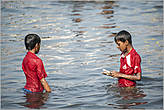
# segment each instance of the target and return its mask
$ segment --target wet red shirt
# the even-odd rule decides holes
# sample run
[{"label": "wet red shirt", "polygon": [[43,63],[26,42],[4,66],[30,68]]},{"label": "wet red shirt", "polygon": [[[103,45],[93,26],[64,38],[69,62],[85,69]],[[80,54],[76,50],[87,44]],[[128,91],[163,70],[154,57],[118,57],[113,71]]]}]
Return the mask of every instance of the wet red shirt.
[{"label": "wet red shirt", "polygon": [[[122,54],[120,60],[120,73],[126,74],[129,75],[133,75],[140,72],[141,74],[141,67],[140,62],[141,64],[141,59],[139,55],[135,50],[134,48],[127,54],[129,55],[125,56]],[[119,78],[118,81],[119,86],[124,87],[131,87],[136,85],[136,82],[134,81],[122,78]]]},{"label": "wet red shirt", "polygon": [[26,78],[26,86],[25,84],[24,88],[29,90],[33,92],[43,92],[44,89],[42,85],[40,80],[43,78],[47,77],[47,74],[46,74],[42,60],[33,53],[31,52],[27,52],[27,53],[23,60],[22,64],[22,68],[25,74]]}]

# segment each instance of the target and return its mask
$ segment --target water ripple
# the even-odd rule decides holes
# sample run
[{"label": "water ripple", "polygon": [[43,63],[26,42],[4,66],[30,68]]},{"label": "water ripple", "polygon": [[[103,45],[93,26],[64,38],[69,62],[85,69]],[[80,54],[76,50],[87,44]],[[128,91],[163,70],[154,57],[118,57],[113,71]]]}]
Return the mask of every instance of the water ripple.
[{"label": "water ripple", "polygon": [[[163,107],[162,100],[163,81],[162,80],[163,74],[162,60],[158,60],[163,58],[162,49],[163,45],[162,38],[163,33],[162,26],[162,0],[154,1],[128,1],[128,2],[119,0],[117,1],[112,1],[30,1],[2,1],[2,5],[1,9],[2,13],[1,38],[1,62],[2,72],[1,76],[2,104],[2,109],[22,109],[31,107],[41,109],[99,109],[97,110],[104,109],[150,109],[148,108],[160,109]],[[116,46],[113,38],[119,30],[128,30],[132,35],[134,47],[141,56],[142,60],[142,80],[137,82],[137,86],[135,89],[127,91],[116,86],[117,79],[101,75],[102,69],[115,70],[119,70],[119,61],[120,53]],[[47,95],[39,94],[34,103],[30,103],[36,97],[24,95],[21,91],[25,83],[25,77],[21,67],[21,63],[26,52],[24,45],[24,36],[30,33],[36,33],[42,38],[40,53],[37,55],[43,60],[48,77],[46,78],[53,91]]]}]

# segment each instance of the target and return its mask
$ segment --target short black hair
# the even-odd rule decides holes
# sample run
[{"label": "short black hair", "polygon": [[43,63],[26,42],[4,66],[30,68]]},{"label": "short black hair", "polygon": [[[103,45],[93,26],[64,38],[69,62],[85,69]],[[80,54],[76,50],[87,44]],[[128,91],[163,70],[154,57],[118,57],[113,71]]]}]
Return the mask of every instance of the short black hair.
[{"label": "short black hair", "polygon": [[29,34],[25,36],[25,46],[27,50],[32,50],[35,46],[38,42],[38,45],[41,41],[40,37],[36,34]]},{"label": "short black hair", "polygon": [[132,43],[131,34],[128,32],[124,30],[123,30],[118,33],[117,34],[114,39],[116,43],[118,41],[125,42],[127,40],[132,46]]}]

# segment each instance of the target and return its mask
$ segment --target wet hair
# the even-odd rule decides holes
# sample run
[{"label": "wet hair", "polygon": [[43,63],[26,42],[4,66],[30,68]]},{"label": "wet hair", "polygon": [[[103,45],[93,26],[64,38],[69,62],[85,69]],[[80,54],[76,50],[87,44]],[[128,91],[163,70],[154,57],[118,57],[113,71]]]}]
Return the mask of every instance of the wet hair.
[{"label": "wet hair", "polygon": [[125,42],[127,40],[132,46],[132,42],[130,33],[124,30],[123,30],[118,33],[117,34],[114,39],[116,43],[118,41]]},{"label": "wet hair", "polygon": [[41,41],[40,37],[36,34],[29,34],[25,36],[25,46],[27,50],[32,50],[35,46],[38,42],[38,45]]}]

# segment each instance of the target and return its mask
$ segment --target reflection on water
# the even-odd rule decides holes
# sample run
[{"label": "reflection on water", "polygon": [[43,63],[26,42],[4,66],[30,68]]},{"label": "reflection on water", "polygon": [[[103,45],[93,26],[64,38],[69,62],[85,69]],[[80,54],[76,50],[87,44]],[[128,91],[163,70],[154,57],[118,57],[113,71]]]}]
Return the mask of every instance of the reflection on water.
[{"label": "reflection on water", "polygon": [[[163,11],[162,0],[153,0],[149,1],[145,0],[141,1],[134,0],[132,1],[115,0],[111,1],[29,1],[2,1],[1,10],[2,21],[1,24],[1,72],[1,104],[2,108],[7,109],[37,108],[44,109],[84,109],[88,110],[93,109],[112,109],[116,108],[139,109],[163,109],[163,60],[159,60],[163,58],[162,50],[163,48],[163,30],[162,26],[163,18]],[[124,29],[129,31],[132,35],[134,47],[141,56],[142,60],[142,80],[137,82],[137,88],[125,90],[127,89],[118,88],[110,84],[116,83],[117,79],[101,75],[102,69],[115,70],[119,70],[119,62],[120,52],[116,47],[116,45],[113,39],[117,32]],[[43,94],[31,95],[24,96],[24,95],[20,88],[24,87],[25,83],[25,77],[21,67],[21,65],[23,58],[26,53],[24,45],[24,36],[30,33],[35,33],[41,36],[42,41],[40,53],[37,55],[43,60],[48,77],[46,78],[52,89],[52,93],[47,96]]]},{"label": "reflection on water", "polygon": [[136,87],[134,88],[122,88],[118,87],[115,83],[115,85],[108,85],[106,86],[107,92],[107,93],[111,94],[112,92],[112,95],[119,98],[120,99],[115,102],[117,104],[110,104],[110,102],[107,104],[114,107],[115,108],[124,109],[128,109],[132,106],[140,105],[142,104],[146,104],[149,102],[144,102],[141,100],[138,99],[142,99],[147,95],[143,93],[145,92],[144,91]]},{"label": "reflection on water", "polygon": [[25,99],[26,97],[26,101],[25,102],[20,104],[21,105],[25,107],[39,109],[41,109],[44,104],[47,100],[49,95],[49,93],[28,93],[30,94],[26,94]]}]

